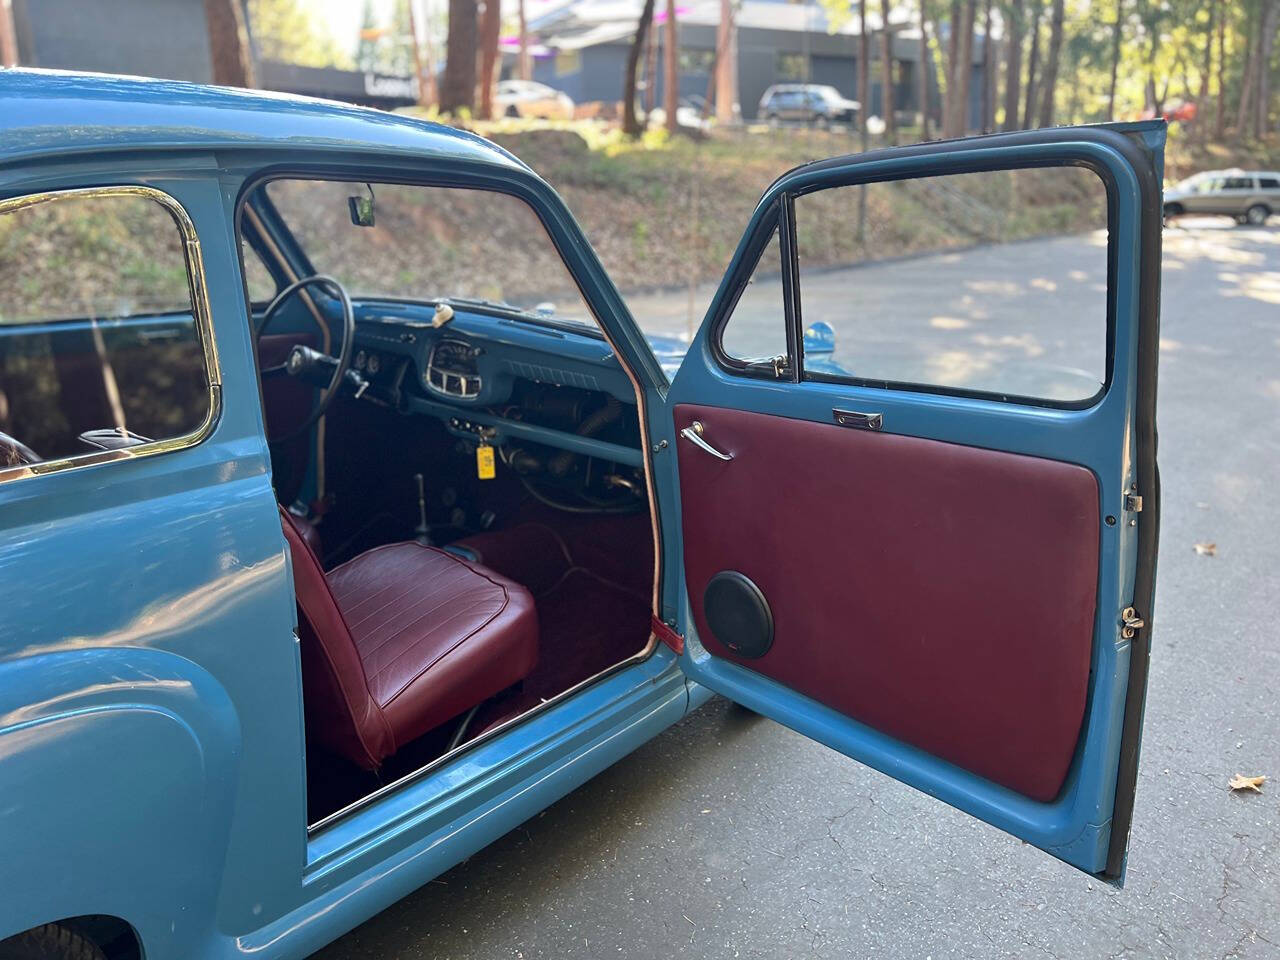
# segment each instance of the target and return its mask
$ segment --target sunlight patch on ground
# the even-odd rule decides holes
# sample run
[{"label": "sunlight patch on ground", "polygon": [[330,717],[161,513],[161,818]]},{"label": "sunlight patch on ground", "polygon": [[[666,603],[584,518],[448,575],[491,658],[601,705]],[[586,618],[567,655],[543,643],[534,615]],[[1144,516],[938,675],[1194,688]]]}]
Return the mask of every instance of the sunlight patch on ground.
[{"label": "sunlight patch on ground", "polygon": [[1058,288],[1056,281],[1046,278],[1034,278],[1030,281],[1030,285],[1034,288],[1050,292],[1055,292]]},{"label": "sunlight patch on ground", "polygon": [[1046,349],[1032,334],[994,336],[979,333],[974,335],[972,339],[976,343],[987,348],[1020,349],[1027,357],[1036,357],[1044,355]]},{"label": "sunlight patch on ground", "polygon": [[[1237,276],[1234,289],[1224,290],[1222,295],[1232,297],[1246,297],[1266,303],[1280,304],[1280,272],[1270,271],[1259,273],[1247,274],[1242,277]],[[1220,274],[1219,279],[1227,280],[1227,274]]]},{"label": "sunlight patch on ground", "polygon": [[991,365],[990,361],[966,351],[947,351],[930,356],[927,363],[931,382],[950,385],[964,385],[980,374],[990,369]]},{"label": "sunlight patch on ground", "polygon": [[934,316],[929,321],[931,327],[943,330],[958,330],[967,328],[972,325],[969,320],[955,317],[945,316]]},{"label": "sunlight patch on ground", "polygon": [[1023,292],[1021,285],[1013,281],[997,280],[966,280],[964,284],[966,288],[980,294],[998,294],[1008,296],[1016,296]]}]

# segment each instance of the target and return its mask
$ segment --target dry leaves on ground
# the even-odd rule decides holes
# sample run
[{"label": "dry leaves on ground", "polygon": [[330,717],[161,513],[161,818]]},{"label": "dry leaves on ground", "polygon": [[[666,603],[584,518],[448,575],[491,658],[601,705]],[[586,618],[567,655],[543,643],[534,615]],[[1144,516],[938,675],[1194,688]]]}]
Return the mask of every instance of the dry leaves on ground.
[{"label": "dry leaves on ground", "polygon": [[1217,550],[1217,546],[1215,542],[1199,542],[1194,545],[1194,549],[1197,555],[1206,556],[1216,556]]},{"label": "dry leaves on ground", "polygon": [[1237,774],[1229,780],[1229,789],[1233,791],[1241,791],[1250,790],[1257,793],[1262,793],[1261,788],[1267,779],[1266,775],[1249,777]]}]

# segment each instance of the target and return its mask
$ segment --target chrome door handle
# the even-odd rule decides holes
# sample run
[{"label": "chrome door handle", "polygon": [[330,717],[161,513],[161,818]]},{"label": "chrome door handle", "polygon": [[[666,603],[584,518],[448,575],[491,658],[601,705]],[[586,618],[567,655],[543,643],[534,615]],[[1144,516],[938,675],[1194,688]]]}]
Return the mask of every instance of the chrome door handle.
[{"label": "chrome door handle", "polygon": [[690,426],[681,430],[680,435],[694,444],[698,448],[724,462],[730,462],[733,458],[731,454],[722,453],[703,439],[704,427],[700,421],[694,420]]}]

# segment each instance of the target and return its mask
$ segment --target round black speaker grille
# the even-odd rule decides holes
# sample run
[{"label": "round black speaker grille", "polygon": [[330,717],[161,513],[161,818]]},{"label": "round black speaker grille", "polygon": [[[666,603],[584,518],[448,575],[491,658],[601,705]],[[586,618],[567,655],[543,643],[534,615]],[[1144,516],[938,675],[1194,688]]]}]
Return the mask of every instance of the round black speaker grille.
[{"label": "round black speaker grille", "polygon": [[745,575],[736,571],[722,571],[711,578],[704,592],[703,602],[705,618],[715,638],[740,657],[755,658],[765,655],[773,643],[774,625],[771,610],[761,590]]}]

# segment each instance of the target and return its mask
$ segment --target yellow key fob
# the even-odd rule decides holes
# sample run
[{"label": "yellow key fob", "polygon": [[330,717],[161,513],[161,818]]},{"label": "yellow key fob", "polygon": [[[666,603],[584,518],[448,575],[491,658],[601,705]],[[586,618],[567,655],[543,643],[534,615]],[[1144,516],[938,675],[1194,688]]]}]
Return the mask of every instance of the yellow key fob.
[{"label": "yellow key fob", "polygon": [[484,480],[494,479],[496,475],[494,448],[486,444],[482,444],[477,447],[476,456],[477,475],[479,479]]}]

